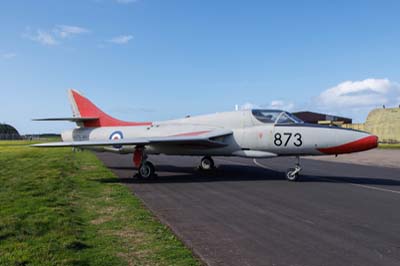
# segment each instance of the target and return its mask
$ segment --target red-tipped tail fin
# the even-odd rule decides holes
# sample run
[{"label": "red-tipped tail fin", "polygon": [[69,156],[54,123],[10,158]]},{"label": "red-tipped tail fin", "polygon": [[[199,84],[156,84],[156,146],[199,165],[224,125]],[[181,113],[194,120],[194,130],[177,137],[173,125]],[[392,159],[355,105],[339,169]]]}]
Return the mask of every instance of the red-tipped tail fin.
[{"label": "red-tipped tail fin", "polygon": [[72,106],[73,116],[75,117],[84,118],[89,117],[91,118],[95,117],[98,119],[85,121],[82,122],[84,127],[101,127],[124,126],[147,126],[153,124],[150,122],[127,122],[116,119],[108,115],[102,111],[88,99],[82,95],[82,94],[75,90],[72,89],[68,91],[70,101]]}]

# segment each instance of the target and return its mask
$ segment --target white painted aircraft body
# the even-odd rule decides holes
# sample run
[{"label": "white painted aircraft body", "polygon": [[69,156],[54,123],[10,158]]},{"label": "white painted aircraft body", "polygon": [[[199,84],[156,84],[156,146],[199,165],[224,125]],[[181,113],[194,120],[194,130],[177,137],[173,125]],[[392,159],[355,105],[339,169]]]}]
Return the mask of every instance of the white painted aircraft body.
[{"label": "white painted aircraft body", "polygon": [[[186,155],[204,156],[200,164],[200,168],[206,170],[213,169],[214,163],[210,156],[236,156],[252,158],[270,158],[280,156],[328,155],[357,152],[377,147],[377,137],[365,132],[331,126],[314,125],[305,123],[289,113],[281,110],[264,110],[260,109],[236,111],[189,117],[161,122],[124,122],[111,117],[104,113],[85,97],[75,90],[69,90],[69,95],[74,117],[66,118],[36,119],[42,121],[56,121],[65,120],[76,122],[79,127],[62,133],[63,142],[38,144],[33,146],[40,147],[76,147],[101,151],[120,153],[134,153],[133,161],[139,168],[139,176],[149,177],[154,174],[155,168],[147,159],[147,154]],[[298,163],[294,168],[289,169],[285,177],[292,181],[296,180],[301,168]]]}]

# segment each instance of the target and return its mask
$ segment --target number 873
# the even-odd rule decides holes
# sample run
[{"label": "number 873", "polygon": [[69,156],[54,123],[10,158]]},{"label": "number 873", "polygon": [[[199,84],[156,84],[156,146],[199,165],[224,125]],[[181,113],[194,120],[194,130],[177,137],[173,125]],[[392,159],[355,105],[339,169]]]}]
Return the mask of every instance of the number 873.
[{"label": "number 873", "polygon": [[294,145],[297,147],[298,147],[302,146],[303,142],[302,139],[302,135],[299,133],[295,133],[295,134],[287,132],[286,132],[282,134],[280,133],[276,133],[274,136],[274,144],[279,147],[283,145],[284,145],[284,147],[288,146],[289,143],[291,143],[290,140],[293,139],[292,141],[293,145]]}]

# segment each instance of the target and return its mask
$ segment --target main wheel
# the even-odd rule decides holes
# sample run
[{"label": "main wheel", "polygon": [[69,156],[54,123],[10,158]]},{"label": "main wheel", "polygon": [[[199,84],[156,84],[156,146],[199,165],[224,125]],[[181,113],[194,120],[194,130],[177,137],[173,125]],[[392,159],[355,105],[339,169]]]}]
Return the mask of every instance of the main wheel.
[{"label": "main wheel", "polygon": [[299,176],[298,170],[294,168],[291,168],[287,170],[286,175],[286,179],[289,181],[297,181]]},{"label": "main wheel", "polygon": [[144,178],[149,178],[153,176],[155,172],[155,168],[153,164],[151,162],[147,162],[147,161],[140,165],[138,175],[139,173],[139,177]]},{"label": "main wheel", "polygon": [[204,157],[203,157],[200,163],[200,167],[198,167],[202,170],[212,170],[210,169],[214,168],[214,162],[212,158],[208,156]]}]

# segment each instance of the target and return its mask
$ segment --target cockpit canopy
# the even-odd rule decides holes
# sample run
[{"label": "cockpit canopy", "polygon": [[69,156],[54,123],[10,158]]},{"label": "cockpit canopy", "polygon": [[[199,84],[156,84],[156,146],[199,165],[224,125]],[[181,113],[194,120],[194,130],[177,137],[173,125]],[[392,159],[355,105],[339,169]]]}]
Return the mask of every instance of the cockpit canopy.
[{"label": "cockpit canopy", "polygon": [[288,112],[279,110],[271,110],[257,109],[253,109],[252,112],[253,116],[259,121],[263,123],[284,124],[295,124],[304,123],[303,121],[292,114]]}]

